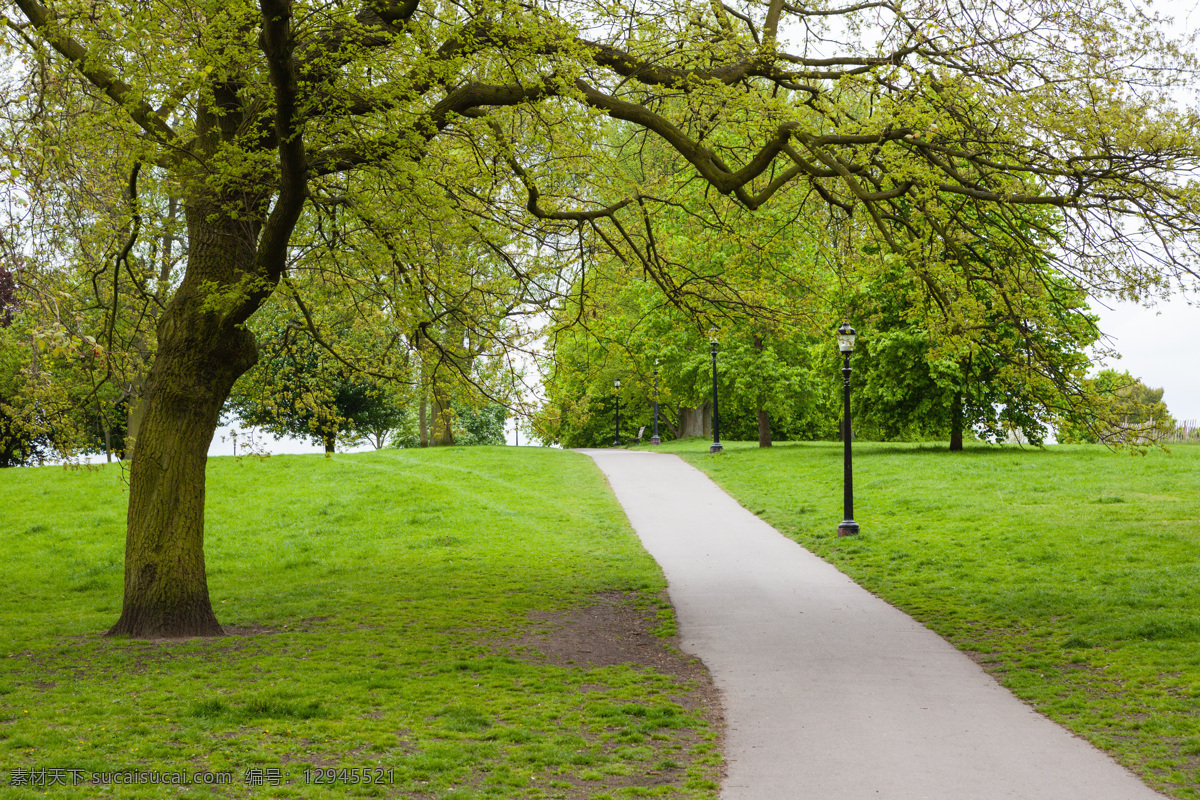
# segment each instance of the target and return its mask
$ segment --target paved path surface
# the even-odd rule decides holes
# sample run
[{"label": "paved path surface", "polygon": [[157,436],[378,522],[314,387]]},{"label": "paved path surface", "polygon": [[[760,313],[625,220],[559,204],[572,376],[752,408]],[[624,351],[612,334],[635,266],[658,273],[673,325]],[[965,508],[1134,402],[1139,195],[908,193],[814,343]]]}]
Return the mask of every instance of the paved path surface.
[{"label": "paved path surface", "polygon": [[1160,796],[1102,753],[1030,709],[940,637],[876,597],[751,514],[698,471],[673,455],[619,450],[585,450],[605,472],[639,537],[665,571],[684,649],[705,661],[723,695],[727,725],[728,774],[721,795],[724,800],[961,800],[1009,798],[1059,800],[1162,800]]}]

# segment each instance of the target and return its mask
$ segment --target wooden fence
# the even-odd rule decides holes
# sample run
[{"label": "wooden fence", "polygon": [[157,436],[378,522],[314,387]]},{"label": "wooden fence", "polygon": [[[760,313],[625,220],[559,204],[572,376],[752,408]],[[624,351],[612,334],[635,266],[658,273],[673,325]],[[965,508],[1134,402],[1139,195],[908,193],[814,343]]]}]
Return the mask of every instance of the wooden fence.
[{"label": "wooden fence", "polygon": [[1165,444],[1188,443],[1200,443],[1200,423],[1196,420],[1185,420],[1177,422],[1173,430],[1168,431],[1163,434],[1161,441]]}]

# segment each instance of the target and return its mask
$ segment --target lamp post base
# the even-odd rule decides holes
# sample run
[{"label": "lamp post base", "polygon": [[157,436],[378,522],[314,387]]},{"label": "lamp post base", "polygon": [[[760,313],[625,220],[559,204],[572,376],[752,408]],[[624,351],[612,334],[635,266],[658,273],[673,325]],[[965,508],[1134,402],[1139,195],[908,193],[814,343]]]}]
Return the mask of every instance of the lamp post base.
[{"label": "lamp post base", "polygon": [[623,441],[619,439],[615,439],[613,443],[613,447],[618,447],[623,445]]},{"label": "lamp post base", "polygon": [[714,442],[710,447],[710,454],[715,453],[722,452],[723,448],[719,442]]},{"label": "lamp post base", "polygon": [[661,444],[661,439],[657,436],[653,436],[650,440],[650,444],[656,446]]},{"label": "lamp post base", "polygon": [[860,530],[858,523],[852,520],[844,520],[838,525],[837,535],[840,537],[853,535],[857,535]]}]

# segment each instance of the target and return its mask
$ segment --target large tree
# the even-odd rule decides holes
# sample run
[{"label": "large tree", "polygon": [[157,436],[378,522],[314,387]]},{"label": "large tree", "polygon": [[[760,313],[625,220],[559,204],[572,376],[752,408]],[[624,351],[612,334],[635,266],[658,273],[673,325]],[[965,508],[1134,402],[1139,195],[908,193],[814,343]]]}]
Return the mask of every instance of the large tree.
[{"label": "large tree", "polygon": [[[1083,293],[1062,275],[1049,256],[1050,244],[1045,240],[1040,250],[1030,246],[1037,234],[1026,230],[1018,243],[1004,227],[990,233],[984,221],[952,248],[934,240],[924,266],[937,270],[940,261],[950,261],[935,288],[877,247],[868,245],[858,261],[862,280],[854,304],[860,311],[861,347],[856,347],[853,361],[856,373],[856,420],[881,437],[948,435],[951,450],[962,450],[964,433],[973,430],[990,440],[1001,440],[1016,431],[1026,440],[1040,445],[1051,426],[1068,414],[1078,414],[1095,399],[1082,381],[1090,364],[1087,352],[1101,335]],[[1058,228],[1057,215],[1043,214],[1039,224],[1048,231]]]},{"label": "large tree", "polygon": [[[943,235],[961,204],[989,207],[1019,235],[1028,208],[1050,203],[1065,209],[1070,228],[1055,244],[1078,279],[1098,288],[1136,290],[1186,266],[1180,251],[1197,230],[1193,187],[1178,179],[1196,166],[1194,119],[1170,111],[1171,85],[1191,78],[1192,63],[1154,33],[1146,16],[1116,0],[986,0],[967,6],[885,0],[804,6],[781,0],[642,2],[459,0],[197,0],[118,0],[4,0],[5,43],[20,55],[6,75],[6,97],[28,97],[5,113],[47,114],[39,95],[69,83],[81,102],[53,113],[64,148],[99,128],[131,164],[167,177],[184,205],[186,270],[157,322],[157,346],[145,383],[130,476],[124,606],[112,634],[220,634],[208,595],[203,552],[204,462],[221,408],[234,382],[258,357],[247,322],[285,280],[305,215],[337,207],[371,218],[384,244],[395,244],[428,220],[470,220],[530,235],[523,250],[509,239],[499,255],[515,277],[500,299],[490,282],[471,291],[518,313],[559,290],[540,264],[555,266],[568,247],[610,247],[644,263],[650,277],[671,293],[673,265],[655,258],[650,213],[658,202],[653,180],[634,180],[621,166],[649,135],[667,142],[678,155],[675,164],[748,207],[757,207],[789,185],[804,187],[842,214],[862,209],[893,251],[907,260],[918,242]],[[442,313],[441,326],[419,319],[413,341],[438,329],[466,339],[453,316],[470,317],[466,302]],[[403,258],[388,263],[380,252],[374,274],[411,275]],[[333,258],[347,243],[335,236],[309,242]],[[1141,273],[1132,260],[1141,250],[1158,260]]]}]

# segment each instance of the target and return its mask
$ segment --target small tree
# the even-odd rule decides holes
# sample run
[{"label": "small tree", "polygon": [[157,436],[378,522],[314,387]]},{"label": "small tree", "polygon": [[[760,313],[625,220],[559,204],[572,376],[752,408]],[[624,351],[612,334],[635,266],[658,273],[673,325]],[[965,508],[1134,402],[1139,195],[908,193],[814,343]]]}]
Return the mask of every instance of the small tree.
[{"label": "small tree", "polygon": [[1163,401],[1164,389],[1150,388],[1129,373],[1106,369],[1085,381],[1085,390],[1091,398],[1091,404],[1080,412],[1068,417],[1058,429],[1058,441],[1065,443],[1102,443],[1138,445],[1156,441],[1174,429],[1176,422]]},{"label": "small tree", "polygon": [[401,421],[402,405],[395,387],[352,369],[318,345],[303,331],[287,325],[276,325],[273,334],[263,336],[267,348],[258,365],[246,373],[235,386],[225,409],[247,424],[259,426],[278,436],[306,437],[324,446],[326,454],[334,454],[338,440],[349,443],[369,436],[379,449]]}]

